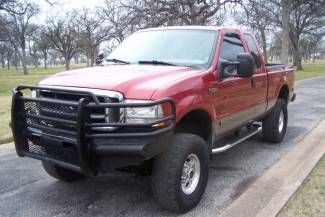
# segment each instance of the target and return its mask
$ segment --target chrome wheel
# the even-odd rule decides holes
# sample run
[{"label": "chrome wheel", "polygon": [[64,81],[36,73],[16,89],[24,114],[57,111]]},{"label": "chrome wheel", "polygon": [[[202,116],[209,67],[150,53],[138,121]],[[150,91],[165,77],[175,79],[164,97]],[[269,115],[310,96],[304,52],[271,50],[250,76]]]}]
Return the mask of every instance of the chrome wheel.
[{"label": "chrome wheel", "polygon": [[188,195],[194,192],[199,182],[201,170],[200,172],[200,161],[197,155],[193,154],[190,154],[186,159],[183,165],[181,180],[181,187],[183,192],[187,195]]},{"label": "chrome wheel", "polygon": [[284,114],[282,109],[279,116],[279,122],[278,127],[279,133],[281,133],[284,127]]}]

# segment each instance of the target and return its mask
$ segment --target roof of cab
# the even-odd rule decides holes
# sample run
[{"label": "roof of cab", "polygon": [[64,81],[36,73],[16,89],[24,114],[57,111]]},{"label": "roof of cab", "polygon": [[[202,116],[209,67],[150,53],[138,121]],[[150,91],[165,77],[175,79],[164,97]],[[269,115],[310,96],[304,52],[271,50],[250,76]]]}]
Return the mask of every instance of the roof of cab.
[{"label": "roof of cab", "polygon": [[177,29],[194,30],[210,30],[215,31],[224,30],[228,30],[241,31],[237,28],[235,28],[220,26],[169,26],[165,27],[161,27],[151,28],[140,30],[141,31],[145,31],[162,30],[173,30]]}]

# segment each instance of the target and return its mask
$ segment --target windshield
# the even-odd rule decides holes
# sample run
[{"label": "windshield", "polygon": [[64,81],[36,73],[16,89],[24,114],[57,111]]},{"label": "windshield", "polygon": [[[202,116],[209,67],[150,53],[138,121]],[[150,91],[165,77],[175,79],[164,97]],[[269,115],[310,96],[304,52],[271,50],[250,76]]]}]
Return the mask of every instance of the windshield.
[{"label": "windshield", "polygon": [[120,44],[108,57],[108,59],[121,60],[132,64],[151,63],[149,62],[156,63],[163,62],[178,65],[187,66],[210,67],[218,32],[206,30],[157,30],[138,32],[133,34]]}]

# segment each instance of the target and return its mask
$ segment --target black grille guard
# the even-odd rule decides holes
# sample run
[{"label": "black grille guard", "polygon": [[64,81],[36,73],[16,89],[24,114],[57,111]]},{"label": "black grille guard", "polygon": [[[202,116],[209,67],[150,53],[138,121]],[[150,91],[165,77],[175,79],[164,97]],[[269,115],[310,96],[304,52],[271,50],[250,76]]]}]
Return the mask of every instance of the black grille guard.
[{"label": "black grille guard", "polygon": [[[171,98],[166,98],[144,103],[100,103],[96,95],[88,91],[78,91],[66,89],[59,89],[60,92],[72,94],[82,94],[88,97],[81,98],[78,102],[74,101],[46,98],[36,98],[24,96],[22,91],[27,90],[37,90],[58,91],[57,89],[48,87],[30,86],[19,86],[13,90],[11,118],[12,120],[12,130],[16,151],[19,156],[26,156],[55,163],[69,169],[91,175],[96,173],[91,165],[90,147],[93,139],[106,138],[129,138],[154,137],[162,135],[169,132],[174,128],[176,121],[176,109],[174,100]],[[113,108],[149,107],[162,104],[169,104],[171,112],[171,114],[165,117],[157,119],[154,122],[146,123],[91,123],[90,120],[91,109]],[[56,135],[61,134],[70,135],[71,137],[66,139],[70,141],[74,146],[78,160],[78,164],[56,159],[50,156],[30,152],[29,141],[34,136],[43,136],[43,131],[50,132],[50,136],[54,138],[60,138]],[[36,103],[60,106],[76,107],[77,116],[75,121],[62,118],[47,117],[40,114],[26,112],[25,103]],[[75,125],[75,130],[57,129],[50,126],[46,126],[39,124],[31,123],[29,118],[41,121],[49,121]],[[134,129],[129,132],[107,132],[93,133],[90,127],[120,127]],[[162,126],[157,125],[162,122],[166,123]],[[152,127],[155,125],[160,127]]]}]

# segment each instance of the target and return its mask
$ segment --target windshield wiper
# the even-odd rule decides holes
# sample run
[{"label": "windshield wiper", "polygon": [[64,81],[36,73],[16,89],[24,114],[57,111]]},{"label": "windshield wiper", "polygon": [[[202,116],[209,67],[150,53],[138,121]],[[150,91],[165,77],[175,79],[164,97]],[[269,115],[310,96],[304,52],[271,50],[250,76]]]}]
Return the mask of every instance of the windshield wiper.
[{"label": "windshield wiper", "polygon": [[139,64],[148,64],[159,65],[163,65],[176,66],[180,66],[174,63],[167,62],[154,60],[148,61],[149,60],[144,60],[142,61],[138,61]]},{"label": "windshield wiper", "polygon": [[111,59],[107,59],[105,60],[109,62],[120,63],[125,64],[129,64],[131,63],[123,60],[113,58]]}]

